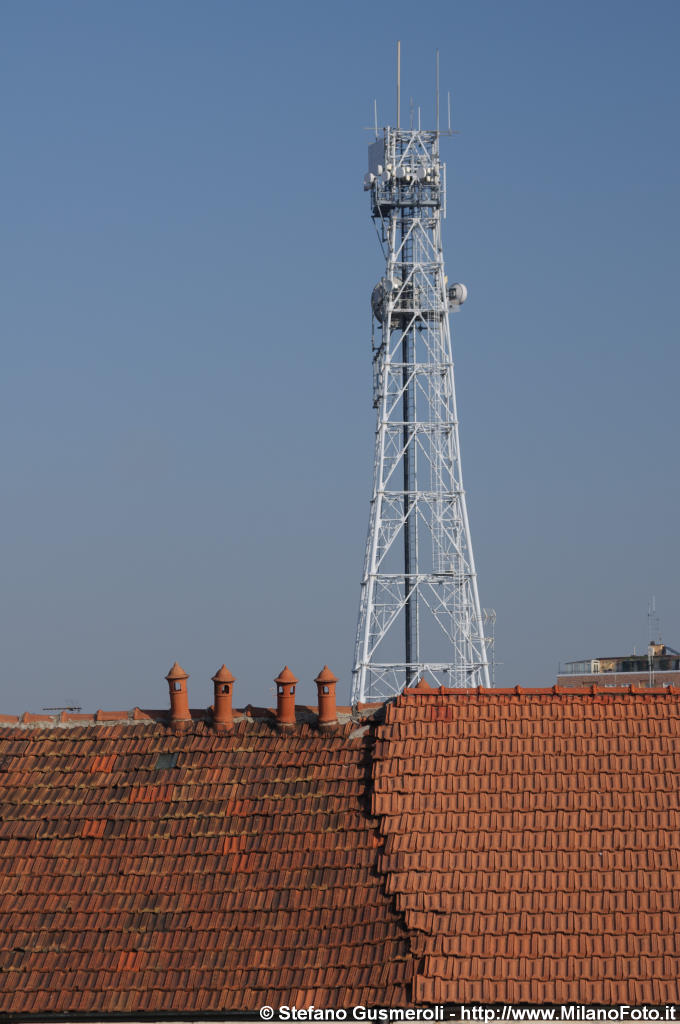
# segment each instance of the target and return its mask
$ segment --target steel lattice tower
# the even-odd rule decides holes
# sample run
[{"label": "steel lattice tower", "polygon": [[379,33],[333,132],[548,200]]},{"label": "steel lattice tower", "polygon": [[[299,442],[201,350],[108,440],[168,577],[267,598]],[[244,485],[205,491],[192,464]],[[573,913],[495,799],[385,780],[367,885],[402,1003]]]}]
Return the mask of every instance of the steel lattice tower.
[{"label": "steel lattice tower", "polygon": [[488,662],[461,468],[449,316],[467,297],[465,286],[446,284],[440,225],[446,211],[445,166],[439,158],[440,131],[386,127],[369,149],[369,171],[364,181],[386,262],[385,275],[372,293],[373,326],[374,402],[377,413],[373,493],[362,583],[353,675],[352,703],[390,699],[425,674],[430,683],[458,687],[489,684]]}]

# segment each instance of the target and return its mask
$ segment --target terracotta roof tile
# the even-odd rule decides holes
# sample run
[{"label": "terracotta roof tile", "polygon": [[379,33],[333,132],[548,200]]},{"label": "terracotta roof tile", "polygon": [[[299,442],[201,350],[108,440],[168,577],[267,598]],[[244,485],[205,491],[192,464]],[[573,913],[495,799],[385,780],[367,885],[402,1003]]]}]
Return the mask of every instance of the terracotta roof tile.
[{"label": "terracotta roof tile", "polygon": [[384,722],[356,736],[353,722],[326,734],[307,723],[284,735],[276,729],[272,713],[237,713],[233,734],[217,734],[196,710],[183,733],[170,728],[168,714],[155,712],[100,712],[86,720],[35,716],[0,721],[0,1014],[203,1014],[253,1010],[263,1004],[388,1005],[430,1002],[662,1004],[680,1001],[680,858],[680,701],[675,693],[546,690],[442,691],[421,684],[385,708]]},{"label": "terracotta roof tile", "polygon": [[677,956],[680,816],[680,702],[668,692],[594,690],[590,692],[533,691],[518,687],[508,691],[407,692],[387,707],[384,725],[378,727],[374,753],[372,806],[384,838],[379,866],[412,934],[412,952],[420,958],[412,992],[417,1002],[630,1003],[676,1002],[680,997],[680,961]]},{"label": "terracotta roof tile", "polygon": [[388,988],[401,1003],[409,1002],[412,970],[407,932],[375,869],[377,824],[364,809],[371,751],[365,742],[350,739],[351,723],[328,735],[304,724],[287,736],[274,731],[269,720],[237,719],[233,734],[217,735],[196,719],[185,732],[176,733],[155,718],[98,713],[96,723],[29,726],[13,721],[0,732],[0,764],[4,764],[0,838],[0,1012],[102,1014],[242,1011],[292,1001],[296,991],[324,991],[350,1001],[379,1002]]}]

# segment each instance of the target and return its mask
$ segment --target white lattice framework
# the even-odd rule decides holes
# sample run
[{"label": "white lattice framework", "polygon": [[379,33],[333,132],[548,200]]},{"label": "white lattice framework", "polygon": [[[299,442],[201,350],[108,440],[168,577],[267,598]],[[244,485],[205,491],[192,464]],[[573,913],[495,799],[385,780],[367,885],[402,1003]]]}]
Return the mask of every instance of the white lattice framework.
[{"label": "white lattice framework", "polygon": [[373,292],[374,334],[374,404],[377,409],[374,478],[355,652],[352,703],[387,700],[425,676],[431,684],[458,687],[489,684],[488,662],[462,476],[448,311],[465,299],[465,288],[446,285],[440,223],[445,213],[445,166],[440,162],[438,131],[387,129],[369,149],[369,171],[365,183],[386,261],[385,276]]}]

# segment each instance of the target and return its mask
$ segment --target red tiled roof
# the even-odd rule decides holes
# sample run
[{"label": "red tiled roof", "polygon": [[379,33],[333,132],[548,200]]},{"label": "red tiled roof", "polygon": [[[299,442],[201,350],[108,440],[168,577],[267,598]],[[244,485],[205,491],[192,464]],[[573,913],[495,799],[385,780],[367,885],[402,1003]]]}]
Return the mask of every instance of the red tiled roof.
[{"label": "red tiled roof", "polygon": [[385,843],[380,865],[399,910],[404,913],[418,965],[413,992],[415,1002],[663,1004],[680,1002],[680,705],[676,693],[595,692],[516,691],[408,693],[387,709],[386,723],[378,728],[374,757],[372,810],[379,818]]},{"label": "red tiled roof", "polygon": [[0,1014],[93,1013],[210,1013],[254,1009],[264,1004],[333,1005],[339,1000],[407,1004],[412,970],[406,931],[375,870],[378,829],[365,810],[370,750],[351,722],[328,734],[302,723],[293,734],[278,734],[271,720],[240,719],[232,735],[216,735],[208,724],[195,720],[187,731],[176,732],[159,720],[102,725],[0,729],[1,815],[0,826]]},{"label": "red tiled roof", "polygon": [[194,712],[183,730],[171,728],[166,714],[140,711],[42,719],[29,715],[0,727],[0,1015],[223,1014],[294,1003],[298,1006],[404,1005],[434,1003],[680,1003],[680,702],[677,691],[584,690],[439,691],[424,683],[388,706],[383,724],[358,727],[345,716],[337,731],[320,732],[302,707],[293,731],[278,732],[272,713],[238,713],[234,733],[215,733],[205,712]]}]

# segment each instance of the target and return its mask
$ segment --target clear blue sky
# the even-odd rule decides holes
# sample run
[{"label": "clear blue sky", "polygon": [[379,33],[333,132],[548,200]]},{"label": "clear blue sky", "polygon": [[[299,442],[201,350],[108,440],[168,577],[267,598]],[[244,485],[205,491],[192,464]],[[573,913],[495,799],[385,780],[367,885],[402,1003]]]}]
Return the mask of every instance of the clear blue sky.
[{"label": "clear blue sky", "polygon": [[373,434],[369,297],[382,265],[362,183],[374,96],[382,123],[394,121],[394,42],[402,40],[403,92],[432,116],[435,48],[440,49],[442,89],[452,91],[456,137],[445,145],[450,188],[445,250],[449,277],[467,283],[471,297],[453,324],[463,463],[482,603],[497,610],[497,683],[552,684],[558,660],[624,652],[646,642],[647,599],[655,594],[665,640],[680,646],[678,316],[680,6],[675,2],[454,2],[370,4],[5,0],[0,7],[0,126],[2,133],[2,267],[0,409],[2,421],[2,709],[6,713],[76,702],[86,709],[167,705],[165,673],[175,658],[188,670],[191,704],[211,703],[210,677],[224,660],[237,677],[237,704],[273,702],[272,679],[286,662],[302,679],[299,698],[314,701],[313,676],[328,661],[347,701],[371,479]]}]

